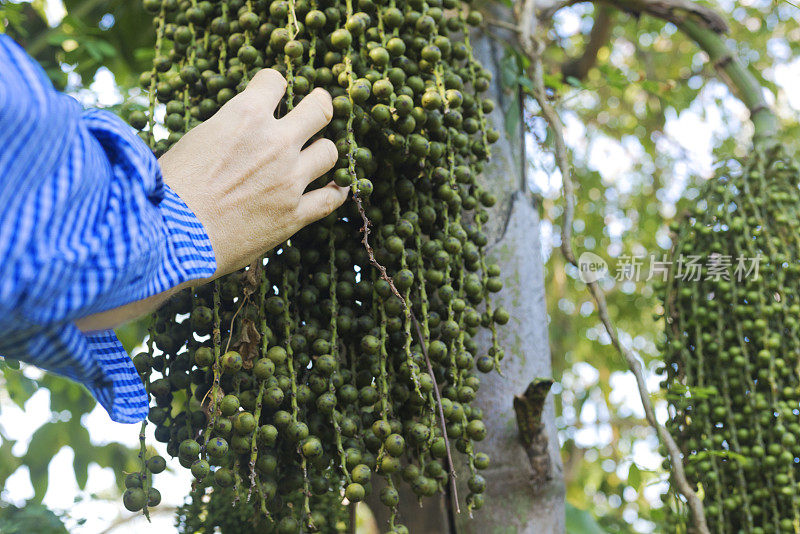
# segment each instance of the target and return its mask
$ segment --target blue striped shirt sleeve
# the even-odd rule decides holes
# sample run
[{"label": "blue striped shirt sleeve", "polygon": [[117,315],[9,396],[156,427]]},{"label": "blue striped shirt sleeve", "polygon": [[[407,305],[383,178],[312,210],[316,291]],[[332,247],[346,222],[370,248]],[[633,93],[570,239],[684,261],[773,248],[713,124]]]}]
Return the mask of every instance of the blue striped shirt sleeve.
[{"label": "blue striped shirt sleeve", "polygon": [[74,98],[55,91],[42,69],[10,38],[0,34],[0,354],[79,381],[85,385],[116,422],[140,422],[148,413],[148,398],[138,374],[112,330],[84,334],[73,325],[76,319],[161,293],[184,282],[213,276],[217,265],[207,233],[193,213],[164,182],[156,158],[135,132],[113,114],[100,110],[85,110]]}]

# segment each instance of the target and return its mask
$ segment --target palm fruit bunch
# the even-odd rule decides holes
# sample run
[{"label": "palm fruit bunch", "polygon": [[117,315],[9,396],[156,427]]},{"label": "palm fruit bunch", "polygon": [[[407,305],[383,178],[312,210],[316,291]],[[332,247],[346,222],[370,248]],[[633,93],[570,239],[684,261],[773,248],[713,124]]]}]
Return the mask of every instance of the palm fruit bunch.
[{"label": "palm fruit bunch", "polygon": [[[683,222],[672,227],[676,234],[670,275],[664,294],[666,334],[664,352],[664,381],[669,407],[668,428],[682,449],[685,472],[692,487],[700,487],[710,532],[722,534],[796,533],[800,527],[800,314],[800,190],[800,171],[780,146],[759,147],[746,159],[725,164],[708,183]],[[671,500],[669,532],[686,532],[686,506],[680,499]]]},{"label": "palm fruit bunch", "polygon": [[[470,511],[482,507],[486,481],[479,471],[489,466],[489,457],[473,446],[487,434],[480,408],[471,405],[480,384],[478,373],[496,370],[503,357],[496,328],[509,320],[509,313],[488,301],[502,286],[499,267],[485,260],[487,210],[497,199],[476,181],[499,134],[486,123],[494,104],[480,95],[490,87],[491,75],[475,60],[469,37],[470,26],[481,24],[481,14],[460,0],[144,0],[144,7],[154,15],[157,35],[153,68],[140,79],[150,99],[149,111],[134,111],[128,118],[159,155],[240,91],[261,67],[276,68],[287,78],[288,88],[279,112],[287,112],[315,87],[327,88],[333,98],[334,118],[323,134],[335,142],[341,159],[313,188],[331,181],[351,187],[354,201],[300,232],[242,271],[176,295],[154,315],[146,352],[133,357],[153,401],[148,420],[155,425],[155,438],[195,476],[186,504],[177,513],[182,532],[241,532],[244,524],[258,532],[340,531],[348,526],[348,506],[372,494],[391,510],[388,532],[408,532],[398,516],[399,484],[407,484],[420,499],[451,490],[454,455],[462,454],[470,475],[458,479],[467,489],[465,501]],[[165,109],[166,139],[154,136],[158,110]],[[143,446],[142,486],[151,484]],[[475,337],[482,332],[492,345],[482,352]]]}]

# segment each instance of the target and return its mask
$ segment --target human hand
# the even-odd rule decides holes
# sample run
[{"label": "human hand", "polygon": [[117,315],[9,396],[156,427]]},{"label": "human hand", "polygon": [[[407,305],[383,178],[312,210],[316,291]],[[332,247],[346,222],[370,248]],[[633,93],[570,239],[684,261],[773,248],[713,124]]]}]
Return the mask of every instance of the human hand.
[{"label": "human hand", "polygon": [[320,189],[304,193],[307,186],[334,166],[338,156],[335,144],[327,139],[319,139],[303,150],[302,146],[331,120],[333,111],[329,92],[317,88],[304,98],[284,118],[276,119],[274,113],[286,88],[286,80],[274,69],[263,69],[256,74],[245,90],[223,106],[213,117],[189,131],[159,160],[165,180],[195,214],[209,235],[217,262],[217,277],[239,269],[284,241],[303,227],[329,214],[345,201],[348,190],[331,183]]},{"label": "human hand", "polygon": [[[334,142],[321,138],[303,149],[303,145],[332,119],[332,97],[323,89],[314,90],[283,118],[275,119],[274,113],[286,89],[286,80],[274,69],[263,69],[256,74],[245,90],[227,103],[212,117],[188,132],[159,161],[165,182],[175,191],[200,220],[209,236],[217,263],[215,278],[239,269],[284,241],[303,227],[329,214],[345,201],[349,189],[338,187],[332,182],[322,188],[303,193],[309,184],[333,167],[339,156]],[[192,281],[181,286],[143,300],[76,320],[76,324],[83,332],[111,328],[157,309],[171,295],[182,288],[200,281]]]}]

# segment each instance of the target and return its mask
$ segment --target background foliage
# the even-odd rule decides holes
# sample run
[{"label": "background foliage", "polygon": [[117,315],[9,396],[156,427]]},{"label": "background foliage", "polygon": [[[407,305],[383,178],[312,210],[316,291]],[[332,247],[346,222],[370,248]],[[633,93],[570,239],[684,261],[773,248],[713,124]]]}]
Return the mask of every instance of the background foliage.
[{"label": "background foliage", "polygon": [[[646,17],[637,19],[613,10],[602,16],[588,3],[561,10],[547,27],[547,80],[564,114],[579,190],[575,224],[577,252],[593,251],[614,265],[625,256],[654,254],[659,258],[670,246],[665,226],[681,211],[683,200],[697,195],[696,184],[711,174],[714,154],[744,153],[750,133],[745,110],[714,77],[701,52],[671,25]],[[624,362],[609,345],[584,286],[559,255],[560,177],[549,152],[550,141],[533,103],[524,95],[529,86],[522,73],[523,59],[508,48],[500,76],[510,96],[518,95],[520,107],[509,106],[506,118],[511,127],[523,121],[528,130],[530,184],[543,220],[548,305],[558,419],[567,486],[567,527],[573,533],[660,531],[660,496],[665,486],[653,433],[646,426]],[[135,81],[139,72],[148,68],[154,51],[151,21],[136,0],[64,0],[65,13],[50,9],[59,2],[0,2],[0,27],[37,58],[59,88],[84,95],[99,73],[110,72],[123,101],[118,112],[143,103]],[[11,402],[21,407],[39,388],[49,390],[52,419],[37,429],[25,454],[11,454],[15,444],[0,427],[0,489],[18,468],[27,466],[38,502],[48,486],[48,461],[65,445],[76,451],[73,467],[80,488],[85,486],[90,461],[120,473],[132,467],[135,453],[120,444],[93,445],[81,420],[95,405],[83,388],[57,377],[24,372],[0,363],[0,411]],[[784,142],[794,147],[798,138],[798,100],[792,101],[783,76],[800,68],[794,60],[800,47],[800,10],[792,4],[767,0],[719,1],[711,5],[729,15],[731,44],[762,80],[785,123]],[[651,374],[651,392],[657,389],[656,365],[659,325],[652,318],[659,305],[648,282],[608,282],[609,307],[625,342],[642,357]],[[64,532],[59,519],[45,508],[28,506],[23,511],[9,505],[0,508],[0,523],[16,532]],[[584,53],[595,18],[612,28],[588,58],[592,67],[578,77],[564,66]],[[142,322],[127,326],[120,335],[129,350],[144,337]],[[489,23],[486,29],[491,35],[497,29]]]},{"label": "background foliage", "polygon": [[[612,277],[625,256],[655,255],[658,260],[671,247],[666,225],[683,210],[684,201],[697,195],[696,184],[710,176],[714,159],[745,154],[751,131],[746,111],[717,79],[704,54],[671,25],[648,17],[638,19],[616,12],[610,36],[597,53],[596,63],[583,80],[568,79],[557,89],[565,112],[577,183],[576,254],[589,250],[608,260]],[[661,516],[657,496],[663,491],[665,476],[654,454],[655,434],[645,425],[632,380],[622,359],[609,344],[587,291],[572,269],[565,270],[557,229],[549,230],[546,222],[544,232],[552,236],[546,270],[546,290],[554,371],[563,389],[556,399],[569,504],[590,511],[607,532],[657,531]],[[777,74],[798,55],[800,10],[787,3],[755,0],[734,2],[722,1],[711,3],[720,12],[730,14],[730,45],[760,78],[784,120],[783,143],[796,148],[798,107],[791,108],[786,88],[775,83]],[[653,314],[660,309],[645,270],[642,282],[607,282],[609,310],[625,342],[641,356],[651,374],[650,391],[657,391],[657,343],[662,325],[653,321]],[[580,5],[558,15],[548,35],[554,45],[546,48],[554,70],[583,52],[596,14],[592,6]],[[540,210],[545,220],[559,224],[558,172],[550,156],[538,153],[531,160],[534,191],[541,195]],[[547,146],[539,119],[529,119],[534,137]],[[702,122],[692,123],[692,114]]]}]

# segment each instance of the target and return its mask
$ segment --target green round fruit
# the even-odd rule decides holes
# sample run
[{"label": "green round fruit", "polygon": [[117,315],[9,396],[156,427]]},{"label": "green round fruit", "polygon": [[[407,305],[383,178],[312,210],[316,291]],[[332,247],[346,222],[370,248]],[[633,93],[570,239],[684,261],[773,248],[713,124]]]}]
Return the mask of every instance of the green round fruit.
[{"label": "green round fruit", "polygon": [[149,458],[146,463],[146,466],[149,471],[154,474],[158,474],[162,472],[166,469],[166,460],[161,456],[157,455]]},{"label": "green round fruit", "polygon": [[275,365],[270,359],[266,358],[259,359],[254,365],[252,372],[255,377],[260,380],[264,380],[274,375],[275,369]]},{"label": "green round fruit", "polygon": [[241,355],[235,351],[229,351],[222,355],[221,360],[222,367],[225,372],[233,373],[241,369],[243,362]]},{"label": "green round fruit", "polygon": [[159,491],[153,487],[149,487],[148,492],[147,503],[148,507],[154,507],[158,506],[161,502],[161,495]]},{"label": "green round fruit", "polygon": [[285,362],[288,356],[286,350],[282,347],[275,346],[270,348],[267,352],[267,358],[273,362],[276,366],[281,364]]},{"label": "green round fruit", "polygon": [[349,47],[352,42],[352,35],[347,29],[341,28],[336,30],[332,33],[330,37],[331,41],[331,45],[338,50],[342,50]]},{"label": "green round fruit", "polygon": [[233,428],[236,433],[241,435],[250,434],[255,430],[257,423],[253,415],[248,412],[240,412],[234,416],[233,423]]},{"label": "green round fruit", "polygon": [[191,465],[191,472],[194,477],[198,480],[203,480],[210,472],[210,465],[205,459],[199,459],[194,461]]},{"label": "green round fruit", "polygon": [[272,447],[276,444],[278,433],[278,429],[272,425],[266,424],[268,425],[262,425],[258,430],[256,436],[257,441],[260,445]]},{"label": "green round fruit", "polygon": [[187,439],[182,441],[179,448],[179,453],[181,457],[189,459],[195,458],[199,455],[200,451],[200,446],[195,440]]},{"label": "green round fruit", "polygon": [[126,509],[132,512],[137,512],[143,509],[147,501],[147,496],[142,488],[136,487],[138,488],[131,488],[126,490],[123,495],[123,503]]},{"label": "green round fruit", "polygon": [[383,487],[380,493],[380,499],[381,503],[388,507],[393,508],[398,505],[400,500],[398,491],[394,488],[390,487]]},{"label": "green round fruit", "polygon": [[323,454],[323,448],[322,444],[318,438],[311,436],[313,437],[306,438],[301,447],[302,454],[307,458],[312,458],[317,457]]},{"label": "green round fruit", "polygon": [[228,417],[232,415],[238,411],[240,407],[240,403],[239,398],[234,395],[230,394],[224,396],[220,403],[220,410],[223,416]]},{"label": "green round fruit", "polygon": [[345,497],[351,502],[355,503],[359,502],[363,500],[365,496],[365,490],[363,485],[356,483],[350,483],[345,490]]},{"label": "green round fruit", "polygon": [[129,489],[134,488],[140,488],[143,486],[142,475],[139,473],[131,473],[126,476],[125,481],[125,487]]},{"label": "green round fruit", "polygon": [[359,464],[351,470],[351,479],[356,483],[363,485],[367,484],[371,478],[371,471],[368,466],[363,464]]},{"label": "green round fruit", "polygon": [[211,366],[214,362],[214,355],[210,347],[199,347],[194,353],[194,360],[197,365],[201,367],[207,367]]},{"label": "green round fruit", "polygon": [[209,440],[209,441],[206,445],[206,450],[211,457],[218,459],[223,457],[227,454],[228,450],[228,444],[225,439],[220,437],[216,437]]},{"label": "green round fruit", "polygon": [[222,467],[214,471],[213,480],[215,485],[225,488],[233,486],[234,482],[234,476],[230,469]]},{"label": "green round fruit", "polygon": [[384,446],[387,452],[393,456],[398,457],[402,455],[405,450],[405,440],[401,435],[397,434],[392,434],[386,437],[384,442]]}]

